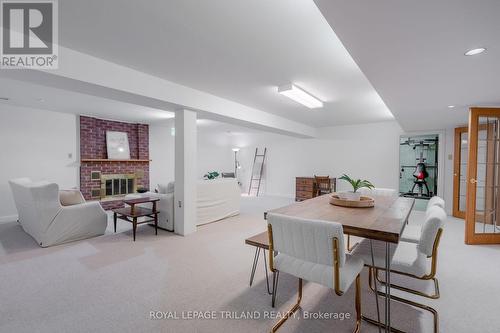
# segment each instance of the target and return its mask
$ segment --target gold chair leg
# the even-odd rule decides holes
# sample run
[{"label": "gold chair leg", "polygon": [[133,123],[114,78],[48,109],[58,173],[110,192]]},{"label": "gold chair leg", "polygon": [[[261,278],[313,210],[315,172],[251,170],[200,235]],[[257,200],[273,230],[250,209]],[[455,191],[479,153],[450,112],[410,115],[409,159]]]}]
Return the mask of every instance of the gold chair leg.
[{"label": "gold chair leg", "polygon": [[302,292],[303,280],[299,278],[298,292],[298,296],[296,304],[289,310],[288,311],[273,327],[271,331],[271,333],[273,333],[277,331],[289,317],[295,313],[299,308],[302,297]]},{"label": "gold chair leg", "polygon": [[[429,312],[433,315],[433,323],[434,333],[439,333],[439,317],[437,311],[433,308],[424,304],[419,303],[406,299],[397,296],[391,295],[391,300],[394,300],[403,303],[425,310]],[[373,285],[372,272],[373,268],[369,267],[369,286],[371,290],[375,293],[380,296],[385,296],[385,294],[375,289]],[[363,319],[370,323],[381,327],[385,327],[384,324],[369,318],[363,316]],[[391,331],[396,332],[404,332],[391,327]],[[375,269],[375,274],[378,278],[378,271],[379,270]]]},{"label": "gold chair leg", "polygon": [[[411,277],[420,280],[432,280],[434,283],[434,294],[429,294],[402,286],[394,284],[390,284],[390,287],[396,289],[403,291],[420,296],[432,299],[439,299],[440,295],[438,279],[434,277],[430,279],[420,279],[416,277],[410,276]],[[378,282],[385,286],[386,285],[385,281],[381,280],[379,277],[378,273],[378,269],[376,269],[375,272],[376,278]],[[399,274],[396,272],[391,272],[397,274]],[[408,275],[403,275],[406,276]]]},{"label": "gold chair leg", "polygon": [[356,278],[355,295],[355,299],[356,319],[356,326],[353,332],[355,333],[359,333],[360,331],[362,317],[361,306],[361,279],[359,273]]}]

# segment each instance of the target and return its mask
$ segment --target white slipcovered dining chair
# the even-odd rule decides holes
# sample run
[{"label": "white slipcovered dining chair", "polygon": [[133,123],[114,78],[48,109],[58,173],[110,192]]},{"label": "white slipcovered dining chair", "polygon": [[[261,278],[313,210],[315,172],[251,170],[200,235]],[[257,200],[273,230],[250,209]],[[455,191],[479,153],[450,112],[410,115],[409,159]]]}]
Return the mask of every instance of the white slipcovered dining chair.
[{"label": "white slipcovered dining chair", "polygon": [[355,300],[356,316],[356,326],[354,332],[359,332],[361,320],[361,307],[360,274],[363,268],[363,260],[346,255],[345,251],[342,225],[338,223],[305,219],[270,213],[267,215],[269,242],[269,262],[270,268],[273,273],[273,293],[276,293],[277,286],[276,281],[280,272],[288,273],[299,278],[298,297],[296,304],[273,327],[271,332],[276,332],[281,325],[299,308],[302,295],[302,283],[303,279],[334,289],[336,294],[340,296],[349,289],[353,282],[356,282]]},{"label": "white slipcovered dining chair", "polygon": [[441,197],[437,196],[433,196],[429,201],[427,207],[428,208],[434,206],[438,206],[442,208],[443,209],[445,209],[445,202]]},{"label": "white slipcovered dining chair", "polygon": [[[423,226],[420,225],[408,224],[405,228],[400,240],[408,242],[417,243],[421,240],[420,239],[421,235]],[[439,207],[444,210],[445,206],[445,201],[441,198],[437,196],[433,196],[428,202],[425,214],[426,220],[430,211],[435,207]]]},{"label": "white slipcovered dining chair", "polygon": [[[433,206],[430,209],[425,222],[422,227],[422,234],[418,243],[413,243],[401,241],[393,248],[391,253],[392,259],[390,266],[391,268],[390,272],[420,280],[432,280],[434,283],[435,291],[434,295],[429,295],[419,291],[393,284],[389,284],[390,287],[421,296],[435,299],[439,297],[439,290],[438,281],[435,277],[437,268],[437,253],[440,239],[442,234],[444,222],[446,218],[446,214],[442,208],[438,206]],[[385,243],[376,241],[363,240],[352,252],[353,257],[362,259],[367,267],[369,267],[369,287],[379,295],[385,295],[377,289],[376,281],[386,285],[384,281],[381,281],[378,277],[378,270],[385,270]],[[434,332],[438,332],[438,314],[436,310],[429,306],[422,304],[397,296],[391,296],[391,299],[417,307],[428,311],[433,315],[434,323]],[[378,325],[382,325],[380,322],[365,318],[363,318],[372,323]],[[430,258],[430,272],[428,268],[429,262]],[[371,250],[373,247],[373,259]],[[375,276],[375,280],[371,277]]]}]

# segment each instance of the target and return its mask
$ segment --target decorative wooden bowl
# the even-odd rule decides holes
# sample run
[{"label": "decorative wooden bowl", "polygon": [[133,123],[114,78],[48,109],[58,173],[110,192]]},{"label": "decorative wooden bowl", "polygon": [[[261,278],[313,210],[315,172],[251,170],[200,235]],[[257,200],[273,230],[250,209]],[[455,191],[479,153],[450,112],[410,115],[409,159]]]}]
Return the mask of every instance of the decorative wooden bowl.
[{"label": "decorative wooden bowl", "polygon": [[330,198],[330,204],[338,206],[340,206],[352,208],[365,208],[374,207],[375,203],[375,201],[373,198],[365,196],[361,196],[360,200],[359,201],[355,201],[347,200],[339,198],[339,196],[335,194],[332,194]]}]

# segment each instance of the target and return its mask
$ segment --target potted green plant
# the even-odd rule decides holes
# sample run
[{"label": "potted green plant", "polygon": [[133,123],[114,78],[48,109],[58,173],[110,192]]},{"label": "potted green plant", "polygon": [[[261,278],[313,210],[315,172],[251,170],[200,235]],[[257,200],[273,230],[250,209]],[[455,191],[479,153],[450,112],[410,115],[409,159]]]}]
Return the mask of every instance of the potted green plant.
[{"label": "potted green plant", "polygon": [[215,179],[219,177],[219,173],[216,171],[211,171],[213,172],[209,172],[206,174],[204,176],[205,179],[211,180]]},{"label": "potted green plant", "polygon": [[339,193],[339,197],[342,199],[355,201],[359,201],[361,196],[361,193],[357,191],[362,188],[374,189],[374,185],[369,181],[368,180],[354,179],[345,174],[343,174],[339,179],[343,180],[351,184],[353,191],[350,191]]}]

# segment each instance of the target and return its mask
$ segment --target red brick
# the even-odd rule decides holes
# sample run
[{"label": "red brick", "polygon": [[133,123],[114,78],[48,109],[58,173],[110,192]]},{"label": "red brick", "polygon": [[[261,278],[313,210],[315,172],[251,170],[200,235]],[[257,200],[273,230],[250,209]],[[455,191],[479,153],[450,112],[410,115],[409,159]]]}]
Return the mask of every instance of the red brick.
[{"label": "red brick", "polygon": [[[107,159],[106,140],[106,130],[127,132],[128,136],[131,156],[131,159],[149,159],[149,127],[145,124],[135,124],[99,119],[90,117],[80,116],[80,159]],[[137,181],[138,186],[149,188],[149,162],[106,162],[102,163],[92,162],[81,162],[80,173],[80,186],[82,193],[87,200],[90,200],[91,189],[99,185],[100,181],[94,181],[90,180],[90,173],[93,171],[101,171],[102,174],[125,173],[134,173],[140,170],[144,173],[144,178]],[[105,209],[119,208],[123,205],[120,199],[116,201],[112,201],[100,202]]]}]

